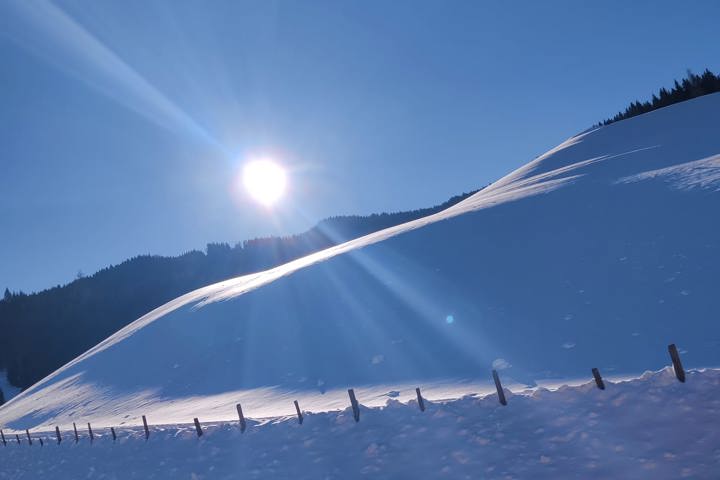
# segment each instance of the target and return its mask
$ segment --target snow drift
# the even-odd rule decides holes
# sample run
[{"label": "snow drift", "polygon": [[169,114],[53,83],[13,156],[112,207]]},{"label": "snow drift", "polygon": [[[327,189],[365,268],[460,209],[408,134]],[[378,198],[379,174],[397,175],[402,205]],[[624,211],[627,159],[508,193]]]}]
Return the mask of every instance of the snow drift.
[{"label": "snow drift", "polygon": [[[541,389],[508,396],[509,405],[501,408],[495,396],[485,397],[469,396],[445,403],[426,403],[426,412],[419,412],[416,402],[405,406],[391,399],[385,408],[362,409],[360,424],[354,423],[351,410],[306,415],[302,426],[294,418],[250,423],[243,434],[235,423],[203,423],[204,435],[198,439],[192,425],[153,426],[147,442],[141,428],[119,429],[116,443],[107,429],[96,429],[93,443],[83,427],[79,443],[73,443],[71,432],[64,432],[64,441],[56,446],[53,434],[34,434],[33,447],[23,437],[19,446],[13,438],[6,448],[0,447],[0,478],[25,479],[48,478],[149,479],[342,479],[355,478],[394,479],[405,478],[490,479],[526,478],[539,479],[577,478],[634,479],[716,479],[720,464],[720,429],[716,428],[720,405],[716,393],[720,383],[720,370],[689,371],[686,384],[678,383],[670,368],[628,382],[608,383],[605,391],[598,390],[593,383],[551,391]],[[39,447],[39,438],[44,438],[45,446]]]},{"label": "snow drift", "polygon": [[494,363],[504,377],[526,385],[549,379],[588,378],[591,366],[616,375],[655,369],[668,363],[666,345],[677,342],[687,367],[720,364],[717,280],[720,270],[720,229],[716,219],[720,206],[720,93],[692,100],[575,136],[466,200],[438,214],[372,234],[266,271],[233,279],[190,292],[144,316],[19,395],[0,410],[0,424],[14,428],[47,428],[81,419],[107,425],[137,422],[139,415],[150,412],[161,422],[188,422],[194,415],[215,420],[234,417],[233,403],[243,401],[249,416],[291,414],[295,397],[310,411],[345,408],[345,388],[358,386],[362,401],[383,403],[390,388],[407,400],[416,385],[430,388],[429,398],[445,398],[480,389]]}]

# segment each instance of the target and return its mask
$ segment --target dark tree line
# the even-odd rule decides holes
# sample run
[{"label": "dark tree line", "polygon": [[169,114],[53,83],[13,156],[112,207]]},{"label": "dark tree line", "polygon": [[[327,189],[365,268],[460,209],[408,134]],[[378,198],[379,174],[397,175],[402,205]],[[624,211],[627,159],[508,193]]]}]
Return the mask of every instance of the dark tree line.
[{"label": "dark tree line", "polygon": [[232,277],[266,269],[354,238],[440,211],[468,197],[473,192],[455,197],[436,207],[405,212],[376,214],[368,216],[343,216],[326,219],[307,232],[293,236],[258,238],[231,245],[227,243],[210,243],[205,252],[191,251],[177,257],[139,256],[115,266],[107,267],[88,277],[80,276],[69,284],[30,294],[6,291],[0,303],[0,370],[6,369],[11,383],[21,388],[26,388],[149,311],[191,290]]},{"label": "dark tree line", "polygon": [[695,74],[688,70],[687,75],[681,82],[675,81],[673,87],[669,90],[663,87],[659,90],[658,94],[653,94],[651,101],[641,102],[637,101],[633,102],[622,112],[617,113],[614,117],[605,120],[595,126],[608,125],[612,123],[642,114],[677,103],[705,95],[714,93],[720,91],[720,76],[716,75],[707,69],[700,75]]}]

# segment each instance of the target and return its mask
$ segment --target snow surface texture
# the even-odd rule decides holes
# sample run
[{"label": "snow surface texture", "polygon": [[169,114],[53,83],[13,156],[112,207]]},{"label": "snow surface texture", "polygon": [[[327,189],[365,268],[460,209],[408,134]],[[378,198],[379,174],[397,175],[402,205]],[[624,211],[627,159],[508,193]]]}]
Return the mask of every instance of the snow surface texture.
[{"label": "snow surface texture", "polygon": [[351,410],[305,415],[302,426],[294,418],[276,419],[262,423],[250,422],[244,434],[235,424],[203,424],[204,434],[199,440],[192,425],[153,426],[147,443],[141,428],[118,430],[118,440],[114,444],[108,430],[95,428],[92,444],[83,424],[79,444],[74,444],[72,432],[63,432],[64,440],[58,447],[53,435],[35,435],[32,447],[24,437],[19,446],[14,439],[4,448],[0,445],[0,479],[70,478],[117,479],[216,479],[255,478],[259,479],[432,478],[463,479],[651,478],[655,479],[716,478],[720,468],[720,429],[716,428],[720,412],[720,370],[689,371],[686,384],[678,383],[670,367],[628,382],[609,383],[603,392],[592,383],[555,390],[538,389],[514,395],[508,393],[508,407],[499,406],[496,394],[485,397],[469,396],[445,403],[426,403],[426,412],[420,412],[415,401],[405,404],[390,399],[385,408],[361,409],[360,423],[354,422]]},{"label": "snow surface texture", "polygon": [[232,279],[191,292],[144,316],[0,407],[0,424],[6,428],[46,430],[89,421],[101,426],[138,424],[143,413],[158,423],[185,423],[195,417],[222,421],[234,417],[232,405],[240,401],[255,418],[292,414],[295,397],[308,410],[319,412],[343,408],[345,389],[353,386],[370,405],[383,403],[387,391],[405,392],[418,385],[433,399],[457,397],[470,391],[487,391],[491,365],[497,365],[505,381],[531,385],[554,379],[588,378],[591,366],[608,375],[632,374],[667,364],[667,344],[677,342],[687,367],[710,367],[720,364],[720,297],[717,293],[720,258],[718,159],[720,152],[720,93],[692,100],[578,135],[444,212],[363,237],[267,271]]}]

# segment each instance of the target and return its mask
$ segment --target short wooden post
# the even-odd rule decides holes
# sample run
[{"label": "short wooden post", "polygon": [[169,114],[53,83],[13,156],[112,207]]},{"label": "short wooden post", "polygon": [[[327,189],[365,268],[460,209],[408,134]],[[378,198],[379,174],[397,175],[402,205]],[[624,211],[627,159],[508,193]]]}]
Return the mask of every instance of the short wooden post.
[{"label": "short wooden post", "polygon": [[90,422],[87,423],[90,439],[92,444],[93,440],[94,442],[94,437]]},{"label": "short wooden post", "polygon": [[359,423],[360,416],[360,412],[358,402],[355,396],[354,390],[352,388],[347,390],[349,395],[355,421]]},{"label": "short wooden post", "polygon": [[498,374],[496,370],[493,370],[492,373],[498,396],[499,403],[504,406],[506,406],[507,402]]},{"label": "short wooden post", "polygon": [[16,434],[16,439],[18,444],[21,444],[21,440],[20,439],[19,434]]},{"label": "short wooden post", "polygon": [[32,439],[29,432],[29,429],[26,429],[26,433],[29,443],[30,447],[33,444]]},{"label": "short wooden post", "polygon": [[302,425],[303,421],[303,416],[300,409],[299,404],[297,400],[294,400],[294,404],[296,409],[299,424]]},{"label": "short wooden post", "polygon": [[201,426],[197,417],[195,419],[194,417],[194,422],[198,438],[202,436],[203,435],[203,431]]},{"label": "short wooden post", "polygon": [[0,429],[0,436],[2,440],[3,446],[6,447],[6,440],[2,431],[2,429]]},{"label": "short wooden post", "polygon": [[113,441],[116,441],[117,435],[116,437],[116,433],[114,427],[110,427],[111,432],[113,439]]},{"label": "short wooden post", "polygon": [[44,445],[43,438],[41,437],[40,436],[39,441],[42,448]]},{"label": "short wooden post", "polygon": [[680,382],[685,382],[685,372],[681,362],[679,354],[675,344],[670,344],[668,347],[669,354],[670,354],[673,365],[674,370],[677,378]]},{"label": "short wooden post", "polygon": [[604,390],[605,389],[605,385],[603,380],[597,368],[592,368],[592,374],[594,378],[595,382],[597,386],[600,390]]},{"label": "short wooden post", "polygon": [[77,428],[75,422],[73,422],[73,426],[75,439],[75,443],[78,443],[79,439]]},{"label": "short wooden post", "polygon": [[150,433],[149,430],[146,417],[145,415],[142,415],[143,425],[144,425],[145,437],[147,441],[149,438]]},{"label": "short wooden post", "polygon": [[238,403],[236,406],[239,418],[241,433],[243,433],[246,429],[246,423],[244,415],[242,409],[241,404]]},{"label": "short wooden post", "polygon": [[421,412],[425,412],[425,407],[424,400],[421,394],[420,388],[418,387],[417,386],[416,391],[416,392],[418,403],[419,408]]},{"label": "short wooden post", "polygon": [[61,434],[58,426],[56,426],[55,429],[55,431],[57,439],[57,444],[60,444],[62,440]]}]

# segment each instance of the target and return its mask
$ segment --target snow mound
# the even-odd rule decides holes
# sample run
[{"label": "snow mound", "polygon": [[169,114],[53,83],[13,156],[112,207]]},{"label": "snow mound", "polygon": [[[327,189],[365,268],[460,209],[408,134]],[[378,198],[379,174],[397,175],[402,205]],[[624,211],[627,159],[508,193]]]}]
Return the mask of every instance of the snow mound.
[{"label": "snow mound", "polygon": [[240,400],[255,417],[293,414],[292,399],[298,398],[313,412],[332,410],[344,405],[345,389],[352,387],[381,402],[388,391],[411,392],[416,385],[435,393],[430,398],[449,398],[472,391],[492,390],[487,382],[493,362],[502,358],[502,375],[508,382],[529,385],[552,379],[589,378],[590,367],[598,367],[605,375],[643,372],[668,363],[667,344],[677,343],[687,367],[719,365],[720,325],[713,315],[720,310],[717,282],[720,271],[720,227],[715,219],[720,208],[717,159],[720,154],[720,93],[702,97],[578,135],[446,211],[344,243],[267,271],[235,278],[191,292],[155,309],[0,407],[0,424],[17,429],[64,427],[75,421],[113,425],[136,423],[143,413],[167,423],[186,422],[191,415],[219,421],[234,416],[233,405]]},{"label": "snow mound", "polygon": [[147,442],[141,428],[117,429],[118,441],[114,443],[108,430],[96,428],[92,444],[83,424],[77,445],[71,432],[63,431],[64,441],[57,446],[53,434],[34,434],[32,447],[24,437],[19,446],[13,436],[7,447],[0,446],[0,478],[27,479],[43,478],[115,478],[198,479],[272,478],[276,479],[419,478],[548,478],[609,478],[638,479],[716,478],[720,467],[720,429],[716,428],[720,407],[716,394],[720,384],[720,370],[690,371],[685,384],[678,383],[669,368],[625,382],[608,382],[604,392],[589,384],[552,390],[540,389],[508,397],[508,407],[499,406],[496,395],[484,397],[471,396],[443,403],[426,402],[426,412],[420,412],[415,401],[405,404],[389,399],[385,408],[362,408],[360,422],[355,424],[350,410],[306,415],[301,426],[295,418],[279,418],[261,422],[251,421],[243,434],[236,423],[203,423],[203,436],[198,439],[193,424],[152,427]]}]

